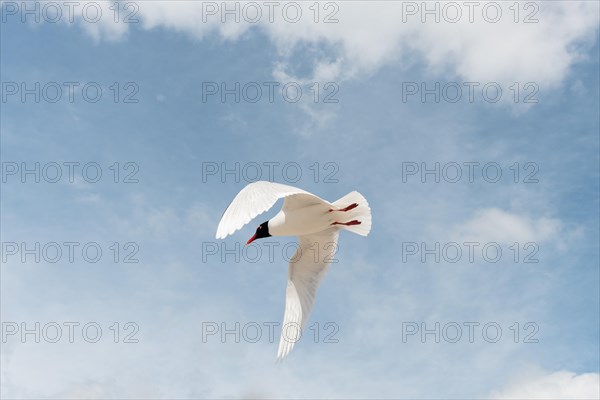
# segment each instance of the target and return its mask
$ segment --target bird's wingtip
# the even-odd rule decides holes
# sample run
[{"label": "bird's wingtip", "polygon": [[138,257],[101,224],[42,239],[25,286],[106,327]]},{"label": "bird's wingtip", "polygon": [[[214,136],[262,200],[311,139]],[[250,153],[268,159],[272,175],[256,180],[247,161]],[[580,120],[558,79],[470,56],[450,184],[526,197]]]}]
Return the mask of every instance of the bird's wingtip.
[{"label": "bird's wingtip", "polygon": [[286,354],[279,353],[276,358],[276,364],[282,364],[286,356]]}]

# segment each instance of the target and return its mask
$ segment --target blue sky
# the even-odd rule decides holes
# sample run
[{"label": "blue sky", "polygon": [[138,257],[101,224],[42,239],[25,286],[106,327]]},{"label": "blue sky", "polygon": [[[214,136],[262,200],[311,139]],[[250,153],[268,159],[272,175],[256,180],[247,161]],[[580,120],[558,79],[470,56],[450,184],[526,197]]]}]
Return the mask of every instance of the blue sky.
[{"label": "blue sky", "polygon": [[[73,23],[23,23],[4,1],[1,29],[1,78],[4,96],[10,83],[98,83],[104,91],[100,101],[90,104],[76,89],[73,103],[64,95],[57,103],[11,95],[1,102],[1,151],[3,175],[13,166],[62,164],[63,177],[56,184],[8,174],[2,184],[2,227],[1,312],[2,328],[1,393],[4,398],[220,398],[224,397],[349,398],[578,398],[598,396],[599,379],[599,85],[598,4],[593,2],[554,2],[540,4],[537,24],[514,23],[506,2],[502,21],[467,23],[402,21],[401,6],[388,2],[338,2],[338,24],[315,23],[308,16],[295,25],[280,19],[273,23],[203,22],[198,2],[137,2],[140,22],[127,25],[105,18],[93,24],[77,17]],[[368,238],[342,233],[336,259],[320,288],[311,321],[319,323],[320,340],[305,335],[283,364],[274,364],[279,329],[271,343],[264,331],[257,343],[216,335],[202,341],[203,325],[281,322],[288,266],[279,246],[269,260],[264,242],[259,262],[204,254],[212,244],[221,213],[246,182],[231,175],[202,177],[203,165],[243,166],[276,162],[274,181],[295,185],[332,201],[356,189],[370,201],[374,226]],[[304,88],[299,103],[285,102],[278,91],[273,103],[264,98],[255,103],[212,97],[202,102],[205,82],[234,83],[296,82]],[[500,102],[490,103],[477,94],[473,103],[464,97],[455,103],[401,96],[407,82],[434,84],[494,83],[504,90]],[[64,254],[55,264],[9,254],[8,242],[34,247],[35,243],[96,242],[104,253],[99,263],[86,262],[77,250],[74,263]],[[408,242],[433,246],[469,242],[500,245],[504,255],[494,264],[477,253],[472,263],[465,254],[455,263],[405,255]],[[463,176],[457,183],[401,175],[407,165],[462,165]],[[457,342],[416,335],[401,340],[406,323],[463,326],[463,337]],[[37,322],[63,325],[63,337],[56,343],[6,333],[13,326],[33,328]],[[87,343],[76,329],[73,344],[67,340],[64,322],[97,323],[104,332],[98,343]],[[494,323],[502,328],[502,339],[490,344],[478,329],[471,344],[464,323]],[[256,225],[276,214],[277,207],[222,242],[230,249],[251,237]],[[336,103],[313,102],[310,85],[334,83]],[[103,178],[93,184],[82,179],[81,166],[92,161],[100,166]],[[113,102],[110,86],[117,82],[121,96],[135,85],[137,103]],[[503,171],[498,183],[486,182],[480,166],[495,162]],[[280,167],[288,163],[299,165],[303,175],[296,183],[285,178]],[[136,343],[122,343],[127,321],[137,323]],[[526,82],[538,89],[535,104],[523,104]],[[127,162],[135,163],[137,183],[123,183]],[[137,245],[137,263],[123,263],[129,241]],[[324,343],[325,323],[335,324],[337,343]],[[524,343],[525,323],[535,324],[537,343]],[[67,180],[65,162],[79,162],[73,183]],[[527,162],[536,170],[537,183],[524,183]],[[467,162],[478,162],[473,182],[467,181]],[[120,322],[120,343],[114,343],[111,325]],[[535,247],[537,263],[526,263],[523,258]],[[119,263],[113,261],[112,243],[120,243]],[[516,104],[510,87],[517,81],[521,91]],[[119,183],[113,183],[113,163],[119,162]],[[520,250],[517,262],[510,247],[516,242]],[[519,163],[519,182],[514,181],[514,163]],[[513,340],[514,324],[519,323],[519,340]],[[333,170],[336,183],[323,179]],[[109,3],[98,2],[109,17]],[[314,180],[315,162],[321,174]]]}]

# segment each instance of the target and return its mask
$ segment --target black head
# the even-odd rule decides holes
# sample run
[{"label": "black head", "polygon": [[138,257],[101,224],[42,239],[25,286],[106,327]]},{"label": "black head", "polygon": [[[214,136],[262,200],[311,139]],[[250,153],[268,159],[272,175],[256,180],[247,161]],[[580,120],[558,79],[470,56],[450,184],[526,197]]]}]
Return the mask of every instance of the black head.
[{"label": "black head", "polygon": [[254,235],[254,236],[249,239],[246,244],[247,245],[254,241],[254,240],[269,237],[272,235],[269,232],[268,225],[268,221],[267,221],[258,226]]}]

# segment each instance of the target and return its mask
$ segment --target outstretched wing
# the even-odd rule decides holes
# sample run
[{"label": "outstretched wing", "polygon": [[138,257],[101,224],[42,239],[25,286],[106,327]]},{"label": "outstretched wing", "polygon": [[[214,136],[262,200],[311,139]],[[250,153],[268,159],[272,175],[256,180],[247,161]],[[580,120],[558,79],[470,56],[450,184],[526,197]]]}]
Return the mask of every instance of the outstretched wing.
[{"label": "outstretched wing", "polygon": [[238,230],[257,216],[270,209],[279,199],[294,195],[299,195],[317,197],[301,189],[282,184],[264,181],[259,181],[250,184],[240,191],[225,211],[218,226],[216,236],[217,239],[222,239]]},{"label": "outstretched wing", "polygon": [[339,228],[331,228],[325,231],[306,236],[299,236],[298,248],[289,265],[288,285],[286,292],[285,310],[277,357],[281,361],[292,349],[301,336],[301,331],[306,325],[315,300],[317,289],[331,261],[337,250],[337,242],[339,234]]}]

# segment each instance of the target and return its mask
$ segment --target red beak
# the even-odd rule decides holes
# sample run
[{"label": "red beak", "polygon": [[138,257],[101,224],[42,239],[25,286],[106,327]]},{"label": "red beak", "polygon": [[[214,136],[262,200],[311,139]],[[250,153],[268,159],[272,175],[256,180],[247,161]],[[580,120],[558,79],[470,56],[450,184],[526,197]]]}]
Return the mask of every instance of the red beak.
[{"label": "red beak", "polygon": [[254,235],[247,241],[246,245],[248,245],[256,239],[256,234]]}]

